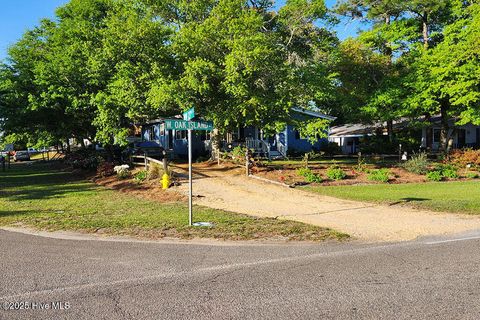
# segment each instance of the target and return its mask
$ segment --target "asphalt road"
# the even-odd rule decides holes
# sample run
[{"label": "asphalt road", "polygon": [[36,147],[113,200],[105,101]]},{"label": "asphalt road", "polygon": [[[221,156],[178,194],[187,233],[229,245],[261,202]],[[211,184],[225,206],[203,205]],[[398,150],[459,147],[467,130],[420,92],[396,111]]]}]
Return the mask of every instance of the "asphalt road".
[{"label": "asphalt road", "polygon": [[[429,239],[396,244],[323,243],[319,244],[228,244],[220,245],[64,240],[0,231],[0,264],[1,268],[0,297],[1,306],[0,319],[438,319],[480,319],[480,234],[463,235],[453,239]],[[30,308],[15,311],[4,308]]]}]

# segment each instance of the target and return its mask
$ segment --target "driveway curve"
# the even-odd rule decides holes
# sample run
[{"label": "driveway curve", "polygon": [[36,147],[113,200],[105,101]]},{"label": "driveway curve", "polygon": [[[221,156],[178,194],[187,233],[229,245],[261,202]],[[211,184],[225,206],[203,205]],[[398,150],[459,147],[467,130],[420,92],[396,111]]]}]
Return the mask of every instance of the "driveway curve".
[{"label": "driveway curve", "polygon": [[[261,217],[272,217],[293,220],[331,228],[347,233],[358,239],[366,241],[405,241],[424,236],[445,235],[480,230],[480,217],[459,214],[441,213],[415,209],[401,205],[391,206],[345,200],[273,184],[246,177],[243,169],[234,169],[225,167],[197,165],[194,169],[194,203],[198,205]],[[178,188],[182,193],[188,194],[188,183],[183,183]]]}]

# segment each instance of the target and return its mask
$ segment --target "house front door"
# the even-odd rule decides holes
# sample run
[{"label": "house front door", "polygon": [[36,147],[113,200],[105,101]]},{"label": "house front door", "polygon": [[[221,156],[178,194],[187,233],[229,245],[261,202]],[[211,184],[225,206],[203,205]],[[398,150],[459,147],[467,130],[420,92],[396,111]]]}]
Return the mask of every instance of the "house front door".
[{"label": "house front door", "polygon": [[277,151],[277,142],[275,134],[274,136],[269,136],[268,138],[268,142],[270,146],[270,150],[273,151]]},{"label": "house front door", "polygon": [[174,137],[173,136],[173,130],[167,130],[167,134],[168,136],[166,149],[173,149],[173,144],[174,146],[173,141]]}]

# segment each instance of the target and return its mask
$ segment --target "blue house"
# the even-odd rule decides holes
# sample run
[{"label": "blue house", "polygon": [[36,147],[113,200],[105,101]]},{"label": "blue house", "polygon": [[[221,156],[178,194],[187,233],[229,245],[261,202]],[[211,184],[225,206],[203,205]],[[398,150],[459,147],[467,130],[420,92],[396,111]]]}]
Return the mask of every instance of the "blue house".
[{"label": "blue house", "polygon": [[[313,145],[307,137],[302,137],[299,132],[293,125],[287,125],[283,131],[279,132],[272,136],[267,137],[261,128],[253,126],[241,127],[225,134],[222,138],[221,148],[225,150],[231,149],[238,145],[242,145],[254,150],[255,153],[270,158],[278,158],[285,157],[289,154],[304,153],[319,149],[322,144],[328,143],[328,139],[318,139]],[[170,151],[177,157],[184,158],[188,156],[187,131],[165,130],[164,119],[157,119],[147,123],[142,126],[142,140],[156,143],[158,146]],[[192,141],[193,153],[194,157],[210,154],[212,149],[211,138],[211,132],[201,131],[194,131]],[[313,118],[319,118],[332,121],[337,118],[312,111],[296,108],[295,107],[293,116],[297,120],[307,120]]]}]

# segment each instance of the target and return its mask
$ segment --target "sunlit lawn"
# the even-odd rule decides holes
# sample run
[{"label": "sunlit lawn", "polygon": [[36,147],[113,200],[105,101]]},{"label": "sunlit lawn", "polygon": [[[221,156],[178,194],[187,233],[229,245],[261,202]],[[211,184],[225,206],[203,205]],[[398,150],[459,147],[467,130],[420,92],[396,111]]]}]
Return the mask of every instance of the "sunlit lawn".
[{"label": "sunlit lawn", "polygon": [[332,238],[339,239],[347,236],[331,230],[301,223],[274,219],[258,219],[253,217],[200,207],[195,207],[194,220],[213,222],[216,226],[212,228],[188,228],[188,210],[185,203],[163,203],[143,199],[98,186],[56,165],[40,164],[22,164],[12,164],[12,169],[4,173],[0,171],[0,225],[6,226],[19,225],[49,230],[72,230],[113,234],[132,235],[151,238],[172,237],[188,238],[201,237],[228,239],[254,239],[277,238],[296,240],[322,240]]},{"label": "sunlit lawn", "polygon": [[480,181],[456,181],[454,182],[422,183],[418,184],[387,184],[365,185],[343,186],[330,186],[308,187],[309,190],[323,194],[341,198],[356,200],[390,204],[405,203],[415,207],[438,211],[473,214],[480,214]]}]

